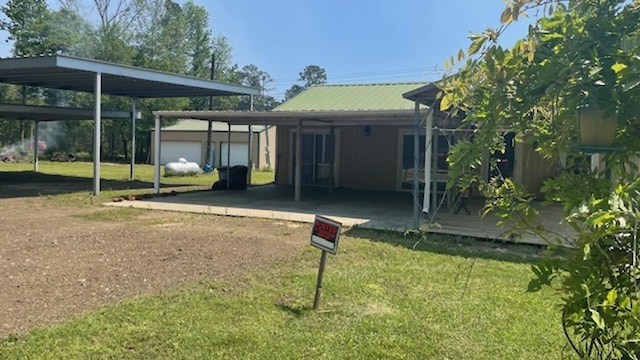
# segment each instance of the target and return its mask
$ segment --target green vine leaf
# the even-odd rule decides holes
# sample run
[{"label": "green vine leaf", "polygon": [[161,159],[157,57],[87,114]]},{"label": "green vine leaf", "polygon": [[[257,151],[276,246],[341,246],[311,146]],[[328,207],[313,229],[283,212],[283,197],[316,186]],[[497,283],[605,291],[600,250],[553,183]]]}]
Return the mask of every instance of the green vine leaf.
[{"label": "green vine leaf", "polygon": [[626,64],[620,63],[618,62],[611,66],[611,69],[616,73],[618,73],[622,71],[628,67]]},{"label": "green vine leaf", "polygon": [[603,305],[607,306],[607,305],[611,306],[616,304],[617,296],[617,291],[616,289],[612,289],[608,292],[606,300],[603,304]]},{"label": "green vine leaf", "polygon": [[487,37],[482,36],[473,40],[467,52],[469,56],[476,54],[482,47],[486,41]]},{"label": "green vine leaf", "polygon": [[591,314],[591,318],[595,324],[599,329],[604,330],[605,328],[605,323],[600,314],[597,310],[593,309],[589,309],[589,310]]}]

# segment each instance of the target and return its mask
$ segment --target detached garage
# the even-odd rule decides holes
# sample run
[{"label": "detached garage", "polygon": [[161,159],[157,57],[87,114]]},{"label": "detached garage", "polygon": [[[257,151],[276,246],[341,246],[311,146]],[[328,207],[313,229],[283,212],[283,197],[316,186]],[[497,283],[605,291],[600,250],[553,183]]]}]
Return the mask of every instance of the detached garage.
[{"label": "detached garage", "polygon": [[[203,166],[206,162],[208,121],[184,119],[179,121],[174,125],[161,128],[160,145],[160,164],[163,165],[169,162],[176,162],[180,157]],[[275,147],[275,128],[261,125],[262,126],[252,126],[252,152],[253,168],[274,168],[275,151],[270,150]],[[249,160],[249,141],[248,126],[240,125],[231,127],[231,133],[230,160],[231,166],[238,165],[248,166]],[[213,122],[211,141],[211,157],[213,161],[212,167],[227,166],[227,157],[229,138],[227,123],[222,122]],[[151,148],[151,159],[154,159],[155,149],[152,141]],[[150,138],[154,139],[154,130]]]},{"label": "detached garage", "polygon": [[[219,163],[222,167],[228,165],[227,162],[229,160],[231,166],[239,165],[243,165],[248,166],[248,158],[249,148],[248,143],[236,143],[232,142],[229,147],[227,142],[222,142],[220,149],[220,159]],[[227,156],[228,150],[230,147],[230,157]]]},{"label": "detached garage", "polygon": [[184,157],[186,160],[201,163],[203,151],[201,142],[175,141],[163,141],[161,144],[160,160],[163,165],[170,162],[175,162]]}]

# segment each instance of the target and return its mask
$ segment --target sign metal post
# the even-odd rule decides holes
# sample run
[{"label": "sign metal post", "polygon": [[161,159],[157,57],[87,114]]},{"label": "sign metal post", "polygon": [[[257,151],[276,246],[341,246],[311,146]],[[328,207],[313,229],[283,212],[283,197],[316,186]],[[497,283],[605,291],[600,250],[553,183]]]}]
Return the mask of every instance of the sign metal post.
[{"label": "sign metal post", "polygon": [[342,224],[333,220],[317,215],[316,214],[311,234],[311,245],[322,250],[317,280],[316,291],[314,301],[314,310],[318,309],[320,301],[324,271],[326,263],[327,253],[331,253],[335,255],[337,252],[339,237],[341,230]]},{"label": "sign metal post", "polygon": [[319,269],[318,273],[316,289],[313,308],[315,310],[317,310],[319,306],[322,288],[322,286],[325,264],[326,266],[327,251],[323,250],[321,254]]}]

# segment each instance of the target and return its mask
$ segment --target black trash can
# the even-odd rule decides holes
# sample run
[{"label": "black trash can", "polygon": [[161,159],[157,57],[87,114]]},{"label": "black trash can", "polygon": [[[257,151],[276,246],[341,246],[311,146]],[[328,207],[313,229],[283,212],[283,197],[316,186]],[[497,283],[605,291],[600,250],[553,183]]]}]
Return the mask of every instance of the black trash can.
[{"label": "black trash can", "polygon": [[218,175],[218,177],[219,181],[227,183],[225,182],[230,178],[229,174],[229,170],[230,170],[228,166],[217,167]]},{"label": "black trash can", "polygon": [[235,189],[243,190],[247,188],[247,181],[248,167],[243,165],[236,165],[231,168],[229,182],[230,180],[230,188]]},{"label": "black trash can", "polygon": [[[248,167],[243,165],[237,165],[230,168],[228,166],[224,166],[217,168],[219,180],[215,182],[212,186],[212,190],[223,190],[228,188],[236,190],[243,190],[247,188],[247,181]],[[227,187],[227,183],[230,185]]]}]

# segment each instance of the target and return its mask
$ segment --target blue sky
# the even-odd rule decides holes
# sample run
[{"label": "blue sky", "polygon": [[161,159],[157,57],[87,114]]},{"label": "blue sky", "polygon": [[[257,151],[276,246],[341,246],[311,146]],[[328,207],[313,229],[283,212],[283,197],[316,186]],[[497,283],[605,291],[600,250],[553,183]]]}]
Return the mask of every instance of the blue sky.
[{"label": "blue sky", "polygon": [[[226,36],[233,48],[234,60],[241,65],[253,63],[270,74],[274,80],[272,94],[278,98],[297,80],[298,74],[306,65],[315,64],[326,69],[329,83],[363,83],[425,81],[441,78],[445,60],[469,44],[467,37],[471,32],[480,32],[490,26],[497,26],[505,3],[501,0],[398,0],[390,1],[328,0],[318,1],[298,0],[257,1],[253,0],[194,0],[208,10],[214,34]],[[509,30],[504,42],[509,45],[526,33],[526,23],[520,23]]]},{"label": "blue sky", "polygon": [[[432,81],[441,77],[445,60],[462,48],[466,49],[469,43],[466,36],[473,32],[480,32],[490,26],[497,26],[504,4],[503,0],[395,0],[391,1],[335,0],[192,0],[208,10],[213,34],[226,36],[233,49],[233,60],[241,66],[253,64],[268,72],[274,80],[270,94],[281,99],[287,89],[296,82],[299,72],[311,63],[326,69],[329,83],[366,83]],[[526,32],[526,23],[519,23],[507,32],[504,43],[509,45]],[[5,43],[6,33],[0,33],[0,56],[8,56],[11,46]],[[54,9],[57,1],[49,0]]]}]

